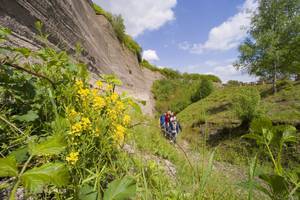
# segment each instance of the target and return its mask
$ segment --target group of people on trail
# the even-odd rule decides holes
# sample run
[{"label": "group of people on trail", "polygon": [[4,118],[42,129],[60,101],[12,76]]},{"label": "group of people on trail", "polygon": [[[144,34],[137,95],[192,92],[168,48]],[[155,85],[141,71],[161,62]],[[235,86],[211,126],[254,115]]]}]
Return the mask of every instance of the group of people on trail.
[{"label": "group of people on trail", "polygon": [[170,111],[169,111],[165,113],[163,113],[160,117],[160,126],[164,133],[166,137],[167,137],[175,142],[177,134],[181,131],[181,127],[178,121],[177,120],[176,114]]}]

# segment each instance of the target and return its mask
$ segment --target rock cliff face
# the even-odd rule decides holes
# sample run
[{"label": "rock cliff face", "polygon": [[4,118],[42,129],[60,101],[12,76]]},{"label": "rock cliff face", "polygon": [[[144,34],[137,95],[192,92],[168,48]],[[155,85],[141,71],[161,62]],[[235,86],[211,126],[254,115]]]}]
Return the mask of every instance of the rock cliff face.
[{"label": "rock cliff face", "polygon": [[60,48],[66,50],[71,53],[74,52],[75,46],[78,41],[85,50],[83,54],[83,59],[88,63],[89,69],[92,73],[97,73],[116,74],[122,81],[124,85],[117,90],[122,91],[127,91],[129,95],[141,100],[146,101],[146,105],[141,107],[146,114],[152,114],[154,102],[151,92],[151,87],[154,80],[161,78],[161,75],[140,67],[136,56],[126,48],[122,46],[115,35],[111,25],[104,16],[96,15],[91,5],[93,3],[89,0],[0,0],[0,24],[11,29],[13,33],[10,39],[10,44],[36,49],[41,45],[36,38],[36,32],[34,25],[35,21],[40,21],[44,23],[45,32],[50,34],[49,41]]}]

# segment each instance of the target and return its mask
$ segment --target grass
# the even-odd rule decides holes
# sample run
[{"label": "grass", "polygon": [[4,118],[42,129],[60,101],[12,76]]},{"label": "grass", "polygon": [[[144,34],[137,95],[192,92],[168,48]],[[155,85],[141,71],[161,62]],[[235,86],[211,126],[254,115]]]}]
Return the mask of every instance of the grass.
[{"label": "grass", "polygon": [[[208,150],[202,151],[201,154],[197,151],[189,150],[183,145],[181,139],[180,144],[188,157],[189,161],[187,159],[184,153],[179,147],[172,144],[164,138],[158,126],[158,122],[150,118],[146,118],[138,115],[135,119],[143,122],[139,125],[132,128],[128,143],[136,148],[135,154],[133,155],[135,162],[139,163],[141,173],[143,178],[140,181],[141,191],[148,191],[141,195],[141,199],[246,199],[246,192],[236,184],[236,180],[227,177],[223,171],[216,170],[213,166],[213,158]],[[148,156],[153,156],[159,159],[167,159],[176,167],[176,177],[173,179],[163,171],[160,170],[161,166],[153,164],[153,161],[145,162],[144,158]],[[190,160],[191,165],[188,164]]]}]

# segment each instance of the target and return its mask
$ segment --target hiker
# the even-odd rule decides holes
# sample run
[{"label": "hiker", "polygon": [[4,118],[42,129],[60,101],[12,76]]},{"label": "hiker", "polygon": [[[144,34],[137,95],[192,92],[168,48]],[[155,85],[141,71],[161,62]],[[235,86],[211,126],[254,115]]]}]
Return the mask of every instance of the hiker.
[{"label": "hiker", "polygon": [[166,120],[165,122],[166,116],[165,118],[166,114],[167,113],[163,113],[160,117],[160,125],[161,129],[165,129],[166,127]]},{"label": "hiker", "polygon": [[165,124],[166,128],[165,126],[167,133],[169,131],[170,123],[170,117],[171,111],[168,111],[165,116]]}]

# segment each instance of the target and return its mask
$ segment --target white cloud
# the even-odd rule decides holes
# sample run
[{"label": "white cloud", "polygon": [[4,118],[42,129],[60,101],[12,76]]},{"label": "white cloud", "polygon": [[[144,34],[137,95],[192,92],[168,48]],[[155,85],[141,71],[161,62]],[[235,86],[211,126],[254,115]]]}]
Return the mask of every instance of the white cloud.
[{"label": "white cloud", "polygon": [[141,34],[146,30],[155,30],[159,28],[169,21],[173,20],[175,19],[175,15],[172,9],[176,6],[178,0],[117,0],[92,0],[101,6],[106,10],[111,12],[114,14],[121,14],[123,17],[125,22],[126,28],[127,33],[134,37],[135,37]]},{"label": "white cloud", "polygon": [[196,43],[192,44],[185,42],[179,44],[179,48],[184,50],[188,50],[192,53],[200,54],[204,51],[215,50],[228,50],[237,47],[241,41],[241,40],[245,38],[247,34],[247,30],[250,28],[251,17],[253,13],[257,8],[258,4],[257,0],[246,0],[241,8],[240,8],[238,13],[231,17],[221,24],[211,29],[208,36],[208,40],[203,43]]},{"label": "white cloud", "polygon": [[185,72],[193,73],[210,74],[218,76],[222,81],[222,82],[226,82],[229,80],[237,80],[245,82],[251,82],[256,80],[256,78],[235,69],[232,63],[233,59],[227,59],[221,61],[209,60],[205,61],[201,64],[186,66],[180,69],[180,71]]},{"label": "white cloud", "polygon": [[145,59],[149,61],[158,61],[159,59],[159,58],[155,50],[152,50],[151,49],[143,51],[143,59]]}]

